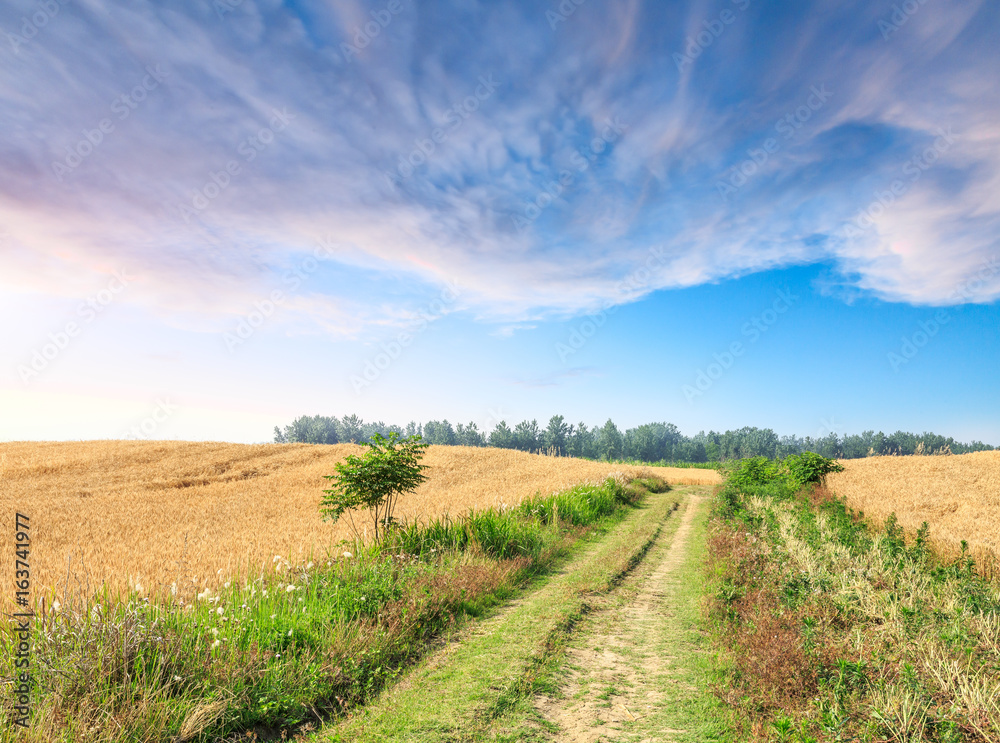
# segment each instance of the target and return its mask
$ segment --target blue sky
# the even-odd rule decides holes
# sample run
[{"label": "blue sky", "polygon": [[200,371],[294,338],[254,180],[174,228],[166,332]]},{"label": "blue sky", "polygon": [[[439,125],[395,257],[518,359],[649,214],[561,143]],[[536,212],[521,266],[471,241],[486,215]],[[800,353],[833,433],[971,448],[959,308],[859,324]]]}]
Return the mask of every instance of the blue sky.
[{"label": "blue sky", "polygon": [[573,421],[675,422],[685,433],[757,425],[802,435],[904,428],[1000,444],[998,305],[1000,294],[1000,6],[979,0],[883,2],[629,1],[499,2],[214,1],[188,3],[11,0],[0,7],[0,299],[4,364],[0,368],[0,439],[180,438],[260,441],[299,413],[347,414],[399,423],[445,417],[481,425],[561,414]]}]

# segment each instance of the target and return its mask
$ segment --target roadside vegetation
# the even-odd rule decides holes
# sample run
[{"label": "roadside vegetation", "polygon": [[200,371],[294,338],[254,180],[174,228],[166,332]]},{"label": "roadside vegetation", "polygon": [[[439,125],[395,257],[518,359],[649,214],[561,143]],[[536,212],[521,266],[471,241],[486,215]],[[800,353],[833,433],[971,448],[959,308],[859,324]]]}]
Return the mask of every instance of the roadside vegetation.
[{"label": "roadside vegetation", "polygon": [[[422,524],[391,525],[380,542],[349,542],[337,557],[294,564],[276,554],[271,568],[252,579],[206,590],[187,600],[178,595],[155,600],[134,592],[120,600],[107,594],[47,607],[32,627],[34,681],[32,729],[18,741],[209,740],[228,734],[304,730],[363,704],[426,648],[428,641],[469,617],[478,617],[537,574],[551,568],[583,534],[618,521],[649,490],[661,491],[668,486],[658,479],[635,479],[619,474],[600,483],[581,485],[553,495],[528,498],[516,506],[480,509],[455,520],[445,517]],[[14,678],[13,634],[3,632],[2,677]],[[5,727],[0,740],[14,740],[13,729]],[[11,696],[1,702],[8,717]]]},{"label": "roadside vegetation", "polygon": [[954,558],[934,551],[926,522],[908,538],[893,513],[882,523],[868,522],[822,485],[826,473],[837,470],[836,463],[814,455],[783,460],[749,459],[731,465],[717,500],[709,544],[711,599],[707,610],[722,660],[716,681],[716,693],[744,716],[746,740],[806,743],[834,741],[934,741],[940,743],[1000,740],[1000,586],[979,574],[973,559],[964,551]]},{"label": "roadside vegetation", "polygon": [[[601,521],[609,527],[591,530],[580,540],[558,570],[538,575],[523,595],[463,631],[412,668],[374,701],[308,736],[306,740],[327,743],[439,743],[443,741],[461,741],[465,743],[549,741],[558,730],[537,710],[537,696],[555,690],[554,674],[565,659],[565,653],[580,624],[635,567],[642,564],[648,551],[664,533],[676,531],[679,502],[687,499],[682,490],[667,492],[664,484],[653,481],[646,483],[663,494],[644,497],[638,509],[618,512],[629,517]],[[561,515],[572,505],[568,499],[560,503],[535,503],[528,508],[550,507]]]}]

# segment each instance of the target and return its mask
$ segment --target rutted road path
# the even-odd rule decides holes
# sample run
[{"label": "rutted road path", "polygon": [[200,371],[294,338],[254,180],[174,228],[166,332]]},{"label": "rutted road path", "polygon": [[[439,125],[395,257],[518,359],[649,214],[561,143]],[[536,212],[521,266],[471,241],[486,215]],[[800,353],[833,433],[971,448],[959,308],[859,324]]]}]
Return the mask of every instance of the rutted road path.
[{"label": "rutted road path", "polygon": [[707,487],[679,486],[675,491],[653,495],[627,518],[590,543],[581,544],[568,561],[491,616],[465,626],[411,668],[392,686],[348,717],[323,727],[307,740],[328,742],[467,743],[570,741],[721,741],[716,733],[717,701],[705,691],[703,641],[698,629]]},{"label": "rutted road path", "polygon": [[707,660],[698,626],[706,500],[694,492],[687,499],[676,531],[661,534],[641,563],[616,590],[599,601],[592,612],[576,627],[562,667],[559,696],[536,697],[536,710],[558,730],[553,739],[570,743],[597,743],[601,741],[700,741],[721,739],[722,725],[715,720],[715,701],[704,688]]}]

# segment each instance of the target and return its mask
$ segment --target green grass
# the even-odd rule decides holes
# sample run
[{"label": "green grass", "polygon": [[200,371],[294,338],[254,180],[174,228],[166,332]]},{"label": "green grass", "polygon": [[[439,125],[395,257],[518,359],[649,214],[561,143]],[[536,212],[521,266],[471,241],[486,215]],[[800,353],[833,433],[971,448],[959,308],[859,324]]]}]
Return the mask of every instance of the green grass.
[{"label": "green grass", "polygon": [[652,713],[630,724],[627,729],[641,739],[655,739],[664,729],[676,730],[669,739],[678,743],[699,743],[733,740],[733,716],[711,691],[715,672],[710,639],[705,631],[702,604],[707,587],[704,567],[707,555],[706,537],[708,509],[702,506],[693,523],[685,556],[677,572],[669,602],[672,616],[665,618],[649,640],[652,652],[673,658],[672,665],[676,673],[652,680],[662,699]]},{"label": "green grass", "polygon": [[[603,729],[601,740],[660,740],[669,730],[669,740],[690,743],[731,740],[731,714],[710,691],[714,668],[700,608],[706,587],[704,568],[707,508],[693,499],[687,507],[697,510],[683,517],[691,521],[682,543],[676,534],[682,518],[673,517],[638,569],[627,578],[602,609],[586,618],[569,644],[583,654],[581,660],[563,659],[551,669],[557,688],[554,704],[570,716],[581,715],[577,724],[587,724],[587,701],[609,711],[618,709],[620,730],[610,727]],[[681,551],[680,561],[664,575],[656,573],[674,548]],[[602,661],[592,668],[585,659],[603,654],[606,645],[614,664]],[[594,727],[603,727],[606,722],[594,719]]]},{"label": "green grass", "polygon": [[894,517],[882,525],[863,522],[836,498],[822,490],[801,492],[781,483],[764,486],[726,487],[719,501],[712,542],[714,552],[713,605],[717,644],[724,652],[718,693],[747,719],[747,740],[816,741],[990,741],[1000,740],[1000,586],[976,574],[972,560],[964,556],[956,560],[939,559],[929,547],[927,526],[908,544]]},{"label": "green grass", "polygon": [[426,659],[355,716],[315,735],[313,741],[401,741],[420,743],[435,741],[503,741],[542,740],[550,730],[533,716],[532,695],[551,687],[551,667],[557,662],[575,625],[587,610],[591,593],[607,591],[641,559],[672,507],[672,498],[651,496],[645,504],[599,539],[583,544],[558,572],[536,578],[531,593],[510,607],[470,627],[456,641]]},{"label": "green grass", "polygon": [[596,459],[590,460],[606,462],[610,464],[624,464],[637,466],[684,468],[707,469],[717,470],[723,467],[724,463],[719,461],[697,462],[660,460],[653,462],[631,458],[629,459],[614,459],[610,460]]},{"label": "green grass", "polygon": [[[204,740],[232,733],[292,729],[357,708],[392,681],[431,641],[468,617],[480,616],[561,558],[568,546],[592,529],[619,520],[647,490],[609,480],[600,486],[584,486],[546,498],[532,498],[530,507],[476,512],[463,519],[406,527],[380,546],[354,546],[350,557],[293,566],[278,557],[273,572],[189,602],[152,603],[136,594],[119,603],[102,596],[87,606],[67,606],[34,624],[32,640],[34,682],[32,728],[17,740],[93,741],[189,739]],[[8,630],[1,635],[0,675],[15,677],[13,636]],[[12,695],[5,695],[0,704],[8,719],[12,711]],[[0,730],[0,742],[15,739],[11,725]]]}]

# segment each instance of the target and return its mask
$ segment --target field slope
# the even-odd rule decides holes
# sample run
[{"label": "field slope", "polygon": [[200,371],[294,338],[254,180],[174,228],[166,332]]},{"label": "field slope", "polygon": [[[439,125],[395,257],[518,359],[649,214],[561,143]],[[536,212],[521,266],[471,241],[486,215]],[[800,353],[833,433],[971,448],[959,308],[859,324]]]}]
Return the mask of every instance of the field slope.
[{"label": "field slope", "polygon": [[[28,514],[35,529],[32,568],[34,591],[69,585],[77,592],[96,591],[102,584],[114,589],[134,589],[138,584],[147,593],[168,589],[175,583],[190,593],[219,585],[244,571],[271,568],[276,554],[294,561],[322,556],[350,534],[345,525],[322,522],[317,507],[335,463],[363,448],[353,445],[261,444],[257,445],[193,442],[93,441],[89,442],[20,442],[0,444],[0,527],[12,534],[15,511]],[[501,449],[433,446],[426,453],[429,481],[400,503],[403,518],[424,520],[449,513],[455,517],[471,509],[515,504],[538,491],[546,495],[581,482],[603,480],[612,469],[637,475],[643,468],[566,458],[554,458]],[[654,468],[657,475],[673,484],[717,482],[717,473],[709,470]]]},{"label": "field slope", "polygon": [[1000,451],[948,456],[875,457],[842,461],[845,471],[827,477],[828,488],[847,500],[849,506],[881,521],[894,511],[902,527],[912,534],[926,521],[930,527],[931,541],[946,552],[955,552],[963,539],[978,558],[1000,555]]}]

